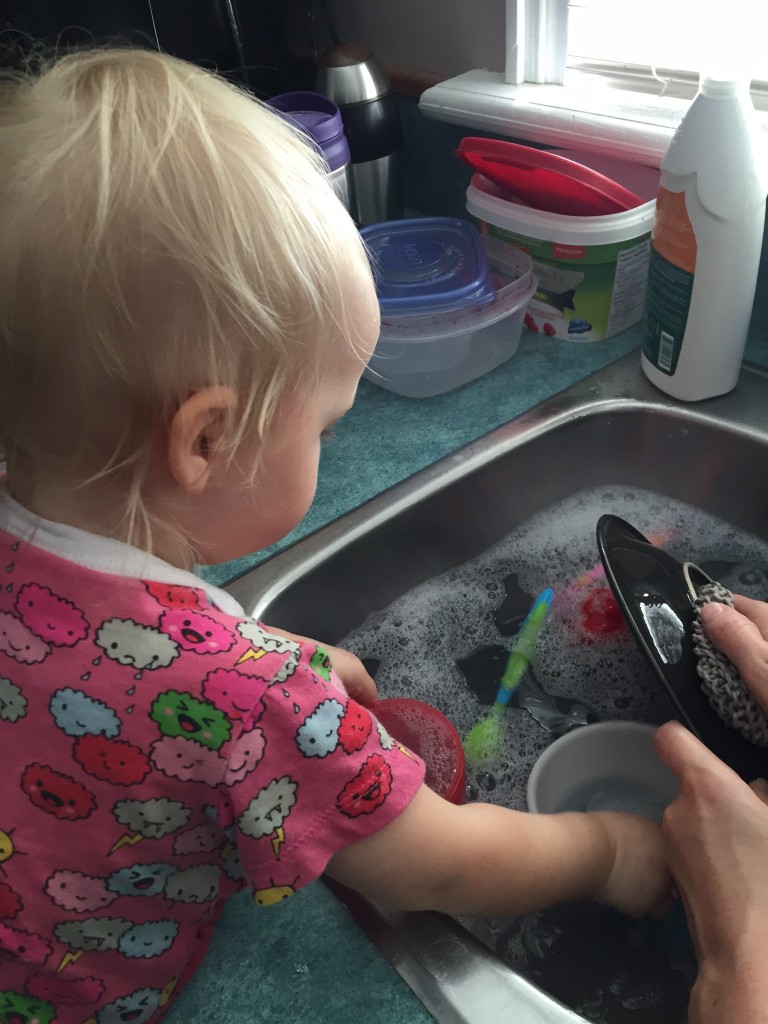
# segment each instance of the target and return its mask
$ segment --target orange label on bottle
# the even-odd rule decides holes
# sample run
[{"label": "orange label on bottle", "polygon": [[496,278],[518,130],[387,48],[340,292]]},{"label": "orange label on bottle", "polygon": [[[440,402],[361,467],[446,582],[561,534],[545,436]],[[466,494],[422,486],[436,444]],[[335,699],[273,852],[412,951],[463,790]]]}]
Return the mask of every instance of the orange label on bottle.
[{"label": "orange label on bottle", "polygon": [[658,196],[654,224],[652,234],[652,246],[663,258],[679,268],[691,273],[695,272],[697,252],[697,241],[687,211],[684,192],[673,192],[661,187]]}]

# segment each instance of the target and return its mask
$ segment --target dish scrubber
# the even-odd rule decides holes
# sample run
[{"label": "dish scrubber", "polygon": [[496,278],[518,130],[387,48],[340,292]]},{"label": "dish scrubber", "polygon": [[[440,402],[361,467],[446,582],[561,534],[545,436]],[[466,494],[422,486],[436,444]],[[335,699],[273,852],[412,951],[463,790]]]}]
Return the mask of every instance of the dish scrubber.
[{"label": "dish scrubber", "polygon": [[733,607],[732,593],[718,582],[711,582],[698,588],[692,630],[694,651],[698,659],[697,671],[711,706],[728,726],[737,730],[750,742],[760,747],[768,747],[768,716],[749,693],[737,669],[729,659],[713,645],[707,634],[700,617],[701,607],[712,602],[724,603]]}]

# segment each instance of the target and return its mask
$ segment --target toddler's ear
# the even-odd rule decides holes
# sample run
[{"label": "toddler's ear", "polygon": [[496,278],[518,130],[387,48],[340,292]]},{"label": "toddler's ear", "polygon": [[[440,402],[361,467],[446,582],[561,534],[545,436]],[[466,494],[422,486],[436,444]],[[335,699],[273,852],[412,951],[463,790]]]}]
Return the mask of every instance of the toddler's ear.
[{"label": "toddler's ear", "polygon": [[193,394],[182,403],[172,419],[169,427],[167,456],[170,473],[180,488],[191,495],[200,494],[208,484],[218,457],[217,442],[237,403],[237,397],[232,387],[216,386],[202,389]]}]

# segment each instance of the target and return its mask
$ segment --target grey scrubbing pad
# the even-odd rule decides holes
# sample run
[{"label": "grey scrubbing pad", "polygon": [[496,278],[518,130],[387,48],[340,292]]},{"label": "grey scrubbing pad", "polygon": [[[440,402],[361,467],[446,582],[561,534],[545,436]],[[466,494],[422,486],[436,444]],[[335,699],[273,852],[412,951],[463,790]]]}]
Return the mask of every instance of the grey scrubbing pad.
[{"label": "grey scrubbing pad", "polygon": [[700,619],[700,610],[704,605],[714,601],[733,606],[732,593],[720,584],[714,582],[698,588],[692,632],[693,636],[693,649],[698,658],[697,671],[702,683],[702,688],[713,708],[728,726],[737,730],[750,742],[760,747],[768,747],[768,716],[751,696],[733,663],[712,644]]}]

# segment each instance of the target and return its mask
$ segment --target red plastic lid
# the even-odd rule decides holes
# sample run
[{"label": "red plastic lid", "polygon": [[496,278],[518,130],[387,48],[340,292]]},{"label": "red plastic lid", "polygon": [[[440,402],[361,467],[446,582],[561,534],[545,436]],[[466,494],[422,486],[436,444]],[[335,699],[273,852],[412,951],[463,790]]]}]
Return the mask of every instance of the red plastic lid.
[{"label": "red plastic lid", "polygon": [[504,190],[504,199],[551,213],[576,216],[595,216],[620,212],[642,205],[644,200],[615,181],[581,164],[550,152],[504,141],[472,137],[462,139],[456,153],[459,158]]},{"label": "red plastic lid", "polygon": [[420,756],[424,760],[426,768],[425,784],[435,792],[450,802],[461,805],[465,799],[465,761],[462,743],[458,733],[450,721],[439,711],[431,705],[409,698],[388,698],[370,705],[369,709],[391,736]]}]

